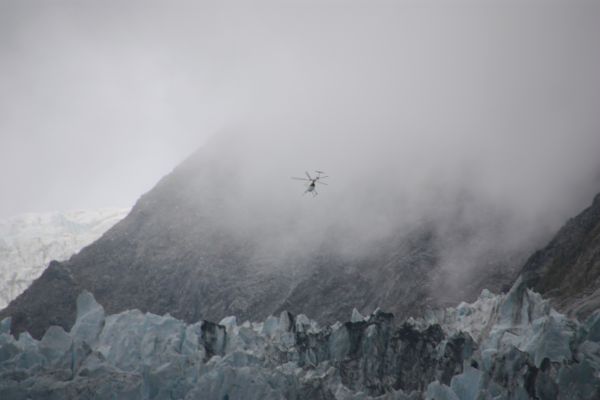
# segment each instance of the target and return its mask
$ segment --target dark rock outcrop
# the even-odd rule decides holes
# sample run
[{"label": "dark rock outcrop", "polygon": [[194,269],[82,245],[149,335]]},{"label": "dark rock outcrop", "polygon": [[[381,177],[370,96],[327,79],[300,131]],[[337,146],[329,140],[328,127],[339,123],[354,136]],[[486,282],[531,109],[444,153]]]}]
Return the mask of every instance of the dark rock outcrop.
[{"label": "dark rock outcrop", "polygon": [[532,255],[524,266],[522,272],[523,278],[528,286],[552,299],[555,306],[560,310],[579,317],[584,318],[600,307],[600,194],[595,197],[592,205],[577,216],[568,221],[545,248]]}]

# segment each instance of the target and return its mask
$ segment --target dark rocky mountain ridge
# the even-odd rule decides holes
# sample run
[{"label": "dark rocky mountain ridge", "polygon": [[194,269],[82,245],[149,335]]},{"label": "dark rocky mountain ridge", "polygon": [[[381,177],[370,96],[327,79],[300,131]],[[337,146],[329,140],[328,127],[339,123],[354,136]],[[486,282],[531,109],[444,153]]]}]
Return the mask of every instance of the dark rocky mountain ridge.
[{"label": "dark rocky mountain ridge", "polygon": [[[179,166],[139,200],[129,215],[94,243],[63,263],[53,262],[34,284],[0,313],[0,317],[13,316],[12,333],[28,330],[34,337],[40,337],[50,325],[59,325],[68,330],[75,320],[75,299],[82,290],[89,290],[110,314],[134,308],[158,314],[168,313],[187,322],[203,319],[217,321],[230,314],[243,319],[259,320],[283,310],[310,315],[319,321],[329,323],[346,318],[354,307],[367,314],[379,307],[401,318],[422,313],[425,309],[474,300],[483,288],[498,292],[510,286],[535,243],[526,243],[507,249],[484,248],[474,252],[484,235],[502,225],[503,213],[495,214],[484,206],[472,207],[462,204],[445,222],[436,217],[418,219],[416,223],[392,228],[384,234],[368,239],[344,217],[326,226],[317,225],[325,212],[312,216],[315,202],[303,213],[296,215],[293,203],[287,204],[271,192],[252,197],[247,195],[242,167],[233,158],[218,162],[200,151]],[[445,268],[445,250],[449,247],[469,255],[462,261],[483,267]],[[383,209],[380,204],[368,197],[371,214]],[[352,200],[342,197],[339,208]],[[392,199],[384,198],[386,203],[396,207]]]},{"label": "dark rocky mountain ridge", "polygon": [[591,205],[575,217],[569,220],[560,230],[545,248],[534,253],[523,267],[523,274],[525,282],[535,290],[552,299],[555,306],[562,311],[581,318],[585,318],[600,307],[600,194],[598,194]]}]

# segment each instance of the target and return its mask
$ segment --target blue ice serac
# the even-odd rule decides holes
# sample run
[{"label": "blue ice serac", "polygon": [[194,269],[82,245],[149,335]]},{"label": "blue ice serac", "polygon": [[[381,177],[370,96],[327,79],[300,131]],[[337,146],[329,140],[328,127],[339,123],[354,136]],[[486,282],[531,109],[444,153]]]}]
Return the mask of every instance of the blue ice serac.
[{"label": "blue ice serac", "polygon": [[582,323],[569,319],[552,308],[549,302],[517,281],[508,294],[496,295],[484,290],[476,301],[443,310],[431,311],[421,318],[395,322],[393,315],[377,310],[366,317],[354,309],[351,321],[323,326],[303,315],[293,315],[285,311],[262,322],[238,322],[234,316],[225,318],[217,324],[205,320],[187,324],[168,315],[160,316],[133,310],[109,316],[89,292],[82,292],[77,300],[77,318],[70,332],[53,325],[38,342],[25,332],[16,339],[10,333],[11,319],[0,321],[0,398],[4,400],[23,399],[261,399],[429,399],[442,400],[575,399],[598,400],[600,392],[600,311]]}]

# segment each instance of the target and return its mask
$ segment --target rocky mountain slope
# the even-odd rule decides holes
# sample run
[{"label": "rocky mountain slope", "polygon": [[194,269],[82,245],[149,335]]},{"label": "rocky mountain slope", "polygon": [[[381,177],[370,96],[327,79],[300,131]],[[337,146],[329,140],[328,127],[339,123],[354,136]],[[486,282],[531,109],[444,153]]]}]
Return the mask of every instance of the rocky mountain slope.
[{"label": "rocky mountain slope", "polygon": [[600,195],[596,195],[592,205],[577,216],[568,221],[545,248],[537,252],[528,260],[523,269],[523,276],[528,285],[546,296],[551,297],[556,307],[562,311],[584,318],[592,312],[600,308]]},{"label": "rocky mountain slope", "polygon": [[128,213],[129,209],[101,209],[95,210],[47,213],[29,213],[8,218],[0,221],[0,309],[6,307],[8,303],[24,291],[39,276],[51,260],[65,260],[97,239],[111,227]]},{"label": "rocky mountain slope", "polygon": [[[252,181],[243,176],[250,167],[240,167],[233,158],[218,159],[199,151],[159,182],[153,190],[141,197],[129,215],[95,242],[65,262],[51,264],[36,282],[0,314],[13,317],[12,329],[15,334],[27,329],[34,337],[40,338],[50,325],[58,325],[68,330],[75,321],[75,299],[82,289],[89,290],[110,314],[134,308],[159,314],[168,313],[189,323],[202,319],[218,320],[228,314],[257,321],[285,309],[295,313],[308,313],[321,323],[331,323],[349,314],[354,306],[366,314],[379,307],[395,314],[398,318],[420,314],[430,308],[475,299],[483,287],[498,291],[510,285],[533,244],[527,241],[515,241],[515,245],[503,247],[495,238],[497,231],[510,232],[503,224],[508,218],[493,207],[465,198],[449,201],[440,195],[432,199],[445,203],[432,205],[431,210],[445,209],[443,216],[432,212],[404,213],[392,198],[345,191],[343,183],[335,184],[327,195],[312,199],[298,195],[299,188],[283,193],[280,188],[254,190],[255,178],[267,179],[255,171]],[[402,215],[407,221],[395,222],[396,215]],[[292,182],[287,175],[280,180]],[[459,204],[450,210],[448,204]]]},{"label": "rocky mountain slope", "polygon": [[467,400],[480,398],[507,399],[570,399],[591,400],[600,398],[600,312],[581,324],[571,320],[553,310],[547,301],[518,282],[507,295],[494,295],[485,290],[476,302],[430,313],[427,318],[400,322],[390,314],[377,310],[366,318],[354,310],[351,321],[323,327],[305,316],[282,312],[279,318],[270,316],[264,322],[239,324],[235,317],[226,317],[218,325],[204,320],[189,324],[168,315],[163,316],[132,310],[109,316],[88,291],[77,298],[77,319],[69,333],[56,326],[49,328],[39,342],[23,332],[17,340],[9,334],[11,320],[7,318],[0,323],[0,398],[8,400],[36,398],[61,399],[266,399],[397,399]]}]

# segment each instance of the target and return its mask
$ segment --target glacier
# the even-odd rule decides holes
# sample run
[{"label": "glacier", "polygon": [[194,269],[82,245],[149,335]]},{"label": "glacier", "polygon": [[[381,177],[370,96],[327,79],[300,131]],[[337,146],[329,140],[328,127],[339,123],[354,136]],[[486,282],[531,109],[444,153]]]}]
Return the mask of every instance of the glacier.
[{"label": "glacier", "polygon": [[106,209],[43,213],[28,213],[0,220],[0,310],[5,307],[28,287],[32,281],[39,277],[50,261],[55,260],[65,260],[97,239],[116,223],[125,217],[129,210],[124,208],[106,208]]},{"label": "glacier", "polygon": [[26,399],[320,399],[384,400],[569,399],[596,400],[600,398],[600,311],[583,322],[572,320],[555,311],[546,300],[517,281],[507,294],[496,295],[484,290],[476,301],[429,313],[422,318],[396,321],[393,315],[379,310],[365,317],[354,311],[349,322],[323,326],[303,315],[293,315],[286,311],[260,322],[240,321],[233,315],[216,323],[202,320],[190,325],[167,314],[163,316],[132,310],[109,316],[89,292],[82,292],[77,299],[77,320],[69,332],[53,325],[38,342],[25,332],[15,338],[10,333],[10,317],[0,321],[0,396],[3,400]]}]

